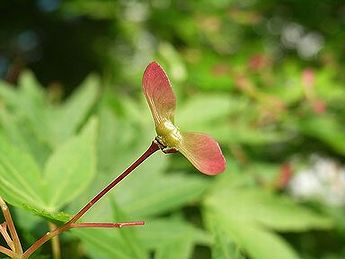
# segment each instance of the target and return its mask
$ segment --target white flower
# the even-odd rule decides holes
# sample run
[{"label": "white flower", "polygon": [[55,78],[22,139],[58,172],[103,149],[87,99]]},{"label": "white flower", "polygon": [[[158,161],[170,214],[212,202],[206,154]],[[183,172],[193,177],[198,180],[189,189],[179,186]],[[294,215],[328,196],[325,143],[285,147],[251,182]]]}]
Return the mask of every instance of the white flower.
[{"label": "white flower", "polygon": [[289,192],[295,197],[302,200],[318,200],[332,206],[341,206],[345,205],[345,167],[340,165],[333,160],[316,156],[312,157],[312,166],[307,169],[302,170],[296,173],[296,174],[291,180],[289,184]]}]

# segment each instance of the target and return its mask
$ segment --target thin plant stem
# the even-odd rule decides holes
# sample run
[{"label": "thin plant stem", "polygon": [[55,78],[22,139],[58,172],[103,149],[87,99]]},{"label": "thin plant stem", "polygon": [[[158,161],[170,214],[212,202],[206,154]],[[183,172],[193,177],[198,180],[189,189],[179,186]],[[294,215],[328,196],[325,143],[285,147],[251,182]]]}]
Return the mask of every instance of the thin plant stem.
[{"label": "thin plant stem", "polygon": [[[53,259],[61,259],[61,255],[60,244],[59,236],[58,235],[52,238],[52,247]],[[51,231],[57,228],[57,227],[54,223],[48,222],[49,230]]]},{"label": "thin plant stem", "polygon": [[4,223],[0,225],[0,232],[4,238],[6,242],[10,248],[11,250],[15,250],[14,244],[12,240],[7,231],[7,227],[6,223]]},{"label": "thin plant stem", "polygon": [[133,226],[144,225],[144,221],[133,221],[135,222],[130,222],[112,223],[97,223],[99,222],[92,223],[73,223],[71,224],[71,228],[120,228],[124,227]]},{"label": "thin plant stem", "polygon": [[39,239],[31,246],[25,251],[22,257],[23,258],[27,258],[41,246],[52,238],[70,229],[70,226],[65,224],[66,225],[64,225],[53,230],[48,232]]},{"label": "thin plant stem", "polygon": [[93,198],[77,213],[67,222],[63,225],[53,230],[48,232],[39,239],[23,253],[23,258],[27,258],[46,242],[50,239],[72,228],[76,221],[77,221],[96,203],[106,194],[119,183],[127,176],[137,167],[149,157],[154,153],[162,147],[158,144],[156,140],[154,140],[146,151],[132,164],[122,173],[117,177]]},{"label": "thin plant stem", "polygon": [[160,148],[156,141],[153,141],[147,150],[131,165],[121,174],[116,178],[101,191],[82,208],[78,213],[74,215],[70,221],[66,224],[74,223],[79,219],[97,202],[107,193],[120,182],[127,176],[138,166],[150,156],[155,152],[160,149]]},{"label": "thin plant stem", "polygon": [[0,253],[2,253],[10,257],[11,258],[16,258],[16,254],[11,250],[2,246],[0,246]]},{"label": "thin plant stem", "polygon": [[2,198],[0,196],[0,204],[5,220],[10,233],[12,239],[14,243],[14,252],[18,255],[24,254],[23,253],[22,247],[20,241],[20,240],[17,233],[9,210],[8,207]]}]

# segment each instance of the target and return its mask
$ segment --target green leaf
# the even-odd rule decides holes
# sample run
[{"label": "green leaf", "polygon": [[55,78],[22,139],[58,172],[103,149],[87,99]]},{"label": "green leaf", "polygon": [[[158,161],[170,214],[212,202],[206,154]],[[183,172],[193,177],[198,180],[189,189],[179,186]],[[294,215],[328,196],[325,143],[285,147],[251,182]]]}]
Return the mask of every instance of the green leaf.
[{"label": "green leaf", "polygon": [[[137,259],[147,258],[147,254],[140,241],[137,235],[136,230],[137,227],[125,227],[127,228],[105,229],[72,229],[72,233],[78,237],[82,240],[82,244],[84,248],[92,258],[116,258],[121,259],[134,258],[132,259],[139,258]],[[108,205],[113,207],[114,213],[114,217],[115,222],[120,222],[129,218],[122,213],[114,202],[112,202]]]},{"label": "green leaf", "polygon": [[292,104],[297,102],[304,98],[304,94],[303,87],[301,79],[301,72],[300,67],[295,64],[297,63],[286,62],[283,66],[283,72],[279,74],[274,75],[275,82],[271,87],[266,86],[260,89],[260,90],[281,100],[286,104]]},{"label": "green leaf", "polygon": [[[100,132],[98,149],[99,167],[102,173],[114,175],[125,169],[128,165],[134,161],[140,153],[144,151],[146,145],[148,145],[153,137],[153,128],[149,116],[147,122],[150,122],[150,126],[151,133],[141,125],[136,122],[132,122],[133,118],[131,115],[125,119],[116,116],[112,110],[108,107],[102,107],[99,112],[100,124]],[[156,164],[152,165],[154,167],[160,167],[164,161],[163,159]],[[145,167],[146,162],[138,168],[139,170],[143,166]],[[122,152],[125,150],[129,150],[130,147],[130,152]]]},{"label": "green leaf", "polygon": [[0,127],[1,132],[8,141],[18,148],[31,154],[32,158],[37,162],[40,167],[44,164],[46,159],[49,154],[50,150],[48,145],[36,134],[32,128],[27,125],[27,121],[23,121],[20,116],[15,115],[5,108],[6,109],[0,110]]},{"label": "green leaf", "polygon": [[30,100],[39,103],[45,102],[44,101],[45,96],[43,88],[39,83],[32,72],[27,70],[21,73],[19,78],[18,83],[20,87],[20,91],[23,96],[23,99]]},{"label": "green leaf", "polygon": [[24,135],[21,131],[21,128],[17,127],[17,121],[15,120],[15,116],[11,116],[10,112],[6,109],[0,109],[0,120],[1,134],[9,140],[9,142],[13,143],[18,147],[27,151],[31,149],[30,148]]},{"label": "green leaf", "polygon": [[[208,186],[208,181],[207,181],[201,177],[173,174],[164,176],[160,175],[150,175],[150,171],[146,171],[145,174],[138,174],[137,178],[130,182],[128,181],[126,185],[126,190],[128,191],[121,190],[122,194],[121,195],[119,189],[114,192],[114,197],[118,197],[119,205],[130,215],[144,216],[155,215],[169,211],[173,209],[176,209],[184,205],[200,199],[201,196]],[[117,195],[126,196],[126,199],[122,199]]]},{"label": "green leaf", "polygon": [[186,259],[191,258],[193,249],[193,247],[190,243],[189,238],[183,235],[178,239],[175,239],[161,247],[156,253],[155,259],[175,259],[173,258]]},{"label": "green leaf", "polygon": [[312,136],[322,141],[328,145],[334,150],[340,154],[345,155],[345,142],[344,127],[338,122],[336,118],[329,115],[324,115],[322,116],[306,118],[300,121],[300,127],[303,132],[307,135]]},{"label": "green leaf", "polygon": [[[37,106],[35,105],[45,103],[45,95],[43,90],[40,86],[38,82],[35,78],[32,72],[28,71],[23,71],[19,77],[18,84],[20,87],[19,89],[5,82],[0,82],[0,98],[3,99],[4,103],[10,107],[18,110],[24,106],[30,107]],[[24,113],[29,111],[23,110]]]},{"label": "green leaf", "polygon": [[326,229],[332,227],[332,222],[326,217],[315,213],[292,202],[292,200],[284,196],[280,197],[268,191],[262,190],[258,188],[238,188],[232,189],[228,188],[226,189],[220,190],[208,197],[207,202],[213,209],[230,218],[236,219],[239,222],[261,224],[272,229],[283,231],[304,231],[312,229]]},{"label": "green leaf", "polygon": [[[158,51],[163,60],[167,62],[164,62],[169,65],[169,75],[173,83],[174,82],[180,82],[185,80],[186,78],[186,69],[184,64],[182,60],[181,59],[181,55],[173,45],[167,42],[164,42],[159,45],[159,47]],[[164,66],[165,68],[168,66]]]},{"label": "green leaf", "polygon": [[224,227],[219,224],[219,222],[213,220],[207,222],[210,226],[211,231],[214,235],[215,239],[213,244],[212,247],[212,258],[216,259],[220,258],[227,259],[244,259],[244,257],[241,253],[237,245],[230,239],[229,235],[227,235],[223,228]]},{"label": "green leaf", "polygon": [[[249,182],[239,180],[243,177],[236,176],[233,181],[232,176],[222,175],[214,186],[213,190],[205,200],[204,212],[206,217],[206,222],[212,231],[218,233],[211,227],[215,224],[221,222],[221,231],[242,250],[255,259],[276,258],[283,258],[290,259],[299,258],[296,253],[285,240],[273,231],[280,231],[297,232],[315,229],[328,229],[332,227],[332,221],[326,217],[296,204],[290,199],[256,187],[255,185],[249,187]],[[222,238],[225,243],[227,241]]]},{"label": "green leaf", "polygon": [[95,175],[96,167],[96,144],[97,122],[95,118],[92,118],[84,128],[81,134],[71,138],[64,144],[58,147],[49,158],[44,169],[44,178],[47,184],[46,193],[46,199],[48,206],[48,210],[56,210],[69,202],[82,192],[83,192],[90,183]]},{"label": "green leaf", "polygon": [[48,104],[45,93],[43,89],[39,84],[32,72],[26,71],[22,73],[19,79],[19,83],[20,88],[17,96],[18,102],[16,106],[16,114],[23,116],[23,121],[25,121],[27,125],[24,126],[30,127],[35,135],[42,141],[50,143],[51,137],[49,123],[51,116],[51,108]]},{"label": "green leaf", "polygon": [[57,108],[56,114],[51,121],[51,129],[54,134],[56,144],[66,140],[66,139],[74,134],[81,125],[90,111],[92,107],[95,103],[98,93],[99,80],[96,76],[90,75],[92,76],[87,77],[84,81],[68,100]]},{"label": "green leaf", "polygon": [[280,132],[271,128],[259,128],[255,126],[251,125],[249,121],[241,121],[237,122],[235,121],[230,124],[217,125],[217,127],[209,123],[205,128],[199,131],[207,132],[213,136],[218,137],[221,141],[226,141],[232,144],[246,144],[253,145],[270,143],[283,141],[287,139],[287,134],[283,132]]},{"label": "green leaf", "polygon": [[6,135],[12,142],[29,152],[40,166],[43,164],[49,153],[52,139],[51,128],[49,123],[51,119],[56,117],[52,113],[52,108],[48,102],[46,92],[41,88],[31,72],[25,71],[27,72],[22,73],[19,80],[19,88],[15,88],[14,86],[6,85],[0,90],[0,96],[4,96],[5,107],[0,112],[0,121]]},{"label": "green leaf", "polygon": [[212,242],[210,236],[204,231],[193,226],[185,221],[173,219],[149,219],[145,222],[145,226],[138,229],[140,237],[147,249],[157,251],[157,258],[190,258],[194,247],[196,244],[203,245],[208,245]]},{"label": "green leaf", "polygon": [[[241,250],[244,250],[251,258],[258,259],[276,258],[291,259],[295,259],[299,258],[295,251],[291,248],[289,244],[276,234],[256,224],[253,224],[249,222],[244,223],[233,218],[229,218],[225,215],[218,211],[207,210],[206,215],[206,222],[209,224],[216,224],[221,222],[222,226],[222,230],[224,234],[221,238],[222,242],[226,242],[226,238],[233,240]],[[215,252],[223,254],[229,258],[237,258],[231,256],[233,252],[231,247],[225,243],[223,247],[217,249],[223,249]],[[236,207],[232,209],[236,212]]]},{"label": "green leaf", "polygon": [[189,66],[189,76],[188,81],[192,84],[196,86],[201,89],[208,90],[212,90],[216,89],[227,90],[232,89],[234,84],[231,76],[230,75],[230,65],[226,63],[221,63],[217,57],[211,52],[207,51],[200,54],[200,60],[196,63]]},{"label": "green leaf", "polygon": [[0,193],[6,201],[12,204],[32,211],[44,217],[61,220],[61,215],[52,213],[60,208],[72,200],[84,190],[92,180],[95,174],[96,160],[95,152],[96,130],[97,123],[95,119],[91,119],[80,135],[76,136],[72,138],[56,150],[47,161],[44,174],[41,174],[41,170],[31,156],[27,153],[14,147],[0,135]]},{"label": "green leaf", "polygon": [[10,145],[0,134],[0,195],[8,202],[16,206],[23,207],[23,204],[35,204],[35,206],[43,208],[44,204],[41,194],[44,187],[44,182],[40,175],[40,169],[31,156],[27,153]]},{"label": "green leaf", "polygon": [[226,117],[230,113],[231,105],[230,100],[228,96],[222,95],[210,95],[201,95],[193,96],[189,101],[184,104],[178,113],[177,119],[177,123],[183,126],[184,128],[192,130],[195,124],[208,124],[217,119]]},{"label": "green leaf", "polygon": [[[137,230],[138,227],[130,227],[126,228],[125,231],[119,231],[119,233],[124,241],[127,243],[127,248],[130,250],[134,257],[142,258],[146,257],[144,252],[146,252],[142,243],[139,239],[138,235]],[[130,217],[129,218],[117,204],[113,198],[111,201],[111,205],[113,212],[113,218],[114,218],[116,222],[123,222],[133,218],[132,216]],[[138,241],[133,243],[133,239]]]},{"label": "green leaf", "polygon": [[18,92],[16,88],[12,87],[11,85],[4,81],[0,81],[0,101],[1,105],[3,103],[7,105],[11,105],[14,106],[18,105],[19,100],[18,96]]},{"label": "green leaf", "polygon": [[[135,259],[136,258],[140,259],[146,257],[140,257],[133,255],[132,251],[128,247],[127,243],[121,236],[118,232],[124,232],[129,230],[124,228],[122,229],[72,229],[71,232],[75,235],[82,240],[82,244],[87,253],[92,258],[103,259],[109,258],[126,259],[131,258]],[[130,242],[138,242],[138,240],[134,239]]]},{"label": "green leaf", "polygon": [[28,210],[41,217],[45,218],[50,221],[53,221],[58,223],[63,222],[67,222],[71,217],[72,216],[68,214],[63,212],[54,212],[48,211],[44,209],[40,209],[36,207],[31,206],[27,204],[24,204],[23,207]]},{"label": "green leaf", "polygon": [[335,105],[339,105],[344,102],[345,98],[345,90],[344,88],[341,80],[333,80],[338,77],[338,72],[331,67],[326,66],[321,69],[315,71],[315,91],[317,96],[324,100],[332,105],[337,104]]},{"label": "green leaf", "polygon": [[[239,240],[239,242],[252,258],[263,259],[270,258],[291,259],[295,259],[300,258],[290,245],[280,237],[274,233],[256,226],[239,224],[233,231],[233,233],[228,233],[233,235],[235,239]],[[231,232],[231,228],[229,227],[229,231]],[[236,224],[236,221],[231,224]]]}]

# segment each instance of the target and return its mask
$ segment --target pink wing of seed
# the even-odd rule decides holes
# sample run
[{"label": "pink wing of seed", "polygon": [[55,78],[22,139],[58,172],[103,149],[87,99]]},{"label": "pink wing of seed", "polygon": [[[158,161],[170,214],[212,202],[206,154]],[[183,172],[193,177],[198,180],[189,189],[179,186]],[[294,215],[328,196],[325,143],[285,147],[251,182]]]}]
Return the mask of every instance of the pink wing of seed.
[{"label": "pink wing of seed", "polygon": [[225,170],[226,162],[221,150],[217,142],[212,138],[204,134],[196,133],[182,133],[182,142],[180,143],[179,150],[198,170],[205,174],[210,175],[215,175],[224,171]]},{"label": "pink wing of seed", "polygon": [[142,81],[143,88],[145,96],[150,108],[156,127],[163,121],[168,120],[174,122],[174,115],[176,104],[176,99],[171,87],[169,79],[162,67],[156,62],[151,62],[147,67],[144,73]]}]

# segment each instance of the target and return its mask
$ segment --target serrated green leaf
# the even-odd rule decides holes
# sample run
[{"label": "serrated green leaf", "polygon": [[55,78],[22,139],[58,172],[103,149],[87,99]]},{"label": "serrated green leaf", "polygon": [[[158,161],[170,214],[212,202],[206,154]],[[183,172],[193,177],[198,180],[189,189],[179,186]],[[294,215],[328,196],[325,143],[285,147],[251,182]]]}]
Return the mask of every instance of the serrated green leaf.
[{"label": "serrated green leaf", "polygon": [[90,183],[95,175],[96,165],[96,144],[97,122],[95,118],[92,118],[83,130],[81,134],[70,139],[64,144],[58,147],[49,158],[44,169],[44,178],[47,184],[46,193],[46,200],[49,210],[56,210],[72,200],[83,191]]},{"label": "serrated green leaf", "polygon": [[[286,197],[275,195],[271,192],[259,188],[240,185],[231,185],[231,180],[231,178],[224,176],[214,187],[213,192],[205,199],[205,207],[206,221],[209,226],[218,222],[222,222],[222,231],[242,249],[252,257],[257,259],[274,258],[283,258],[290,259],[299,258],[295,251],[291,248],[289,244],[271,230],[286,231],[304,231],[312,229],[329,229],[332,225],[332,221],[328,218],[318,214],[306,208],[299,206]],[[229,181],[229,184],[225,184],[224,180]]]},{"label": "serrated green leaf", "polygon": [[0,195],[8,202],[16,206],[23,207],[24,203],[34,204],[38,207],[44,208],[44,203],[41,195],[44,185],[44,183],[40,176],[40,169],[31,156],[27,153],[10,145],[1,135],[0,138]]},{"label": "serrated green leaf", "polygon": [[[213,248],[213,252],[218,254],[222,253],[231,258],[227,239],[234,242],[238,247],[252,258],[258,259],[275,258],[280,258],[293,259],[300,257],[287,242],[272,230],[294,232],[315,229],[329,229],[332,225],[332,221],[327,217],[319,214],[296,204],[290,199],[284,196],[275,194],[269,191],[258,188],[247,181],[241,181],[247,179],[239,175],[232,176],[223,174],[218,180],[210,194],[205,201],[205,214],[206,222],[212,232],[216,234],[220,231],[223,233],[220,242]],[[217,230],[218,225],[221,221],[221,228]]]},{"label": "serrated green leaf", "polygon": [[19,79],[19,89],[17,97],[18,101],[16,109],[16,114],[23,116],[23,121],[25,121],[27,125],[26,126],[31,128],[33,132],[40,140],[45,142],[50,143],[51,137],[49,123],[51,116],[51,108],[48,104],[45,93],[43,89],[39,84],[31,71],[26,71],[22,73]]},{"label": "serrated green leaf", "polygon": [[20,87],[20,91],[23,95],[23,99],[32,100],[38,102],[44,102],[44,94],[43,87],[41,87],[39,83],[36,79],[34,75],[31,71],[25,70],[27,71],[22,72],[19,77],[18,83]]},{"label": "serrated green leaf", "polygon": [[93,118],[85,128],[81,134],[73,138],[56,150],[49,159],[46,166],[44,175],[41,174],[41,170],[31,156],[22,150],[14,147],[10,144],[0,135],[0,193],[6,201],[12,204],[29,210],[44,217],[61,220],[61,217],[52,213],[73,199],[84,190],[94,177],[96,164],[95,159],[95,154],[96,122]]},{"label": "serrated green leaf", "polygon": [[50,151],[49,147],[47,143],[43,142],[39,136],[37,136],[32,128],[27,126],[27,122],[22,120],[20,116],[16,116],[6,109],[0,110],[0,128],[4,137],[17,148],[18,148],[26,152],[30,153],[32,157],[37,163],[40,167],[44,164],[47,157]]},{"label": "serrated green leaf", "polygon": [[279,197],[274,195],[270,192],[256,188],[244,188],[232,189],[228,188],[228,189],[219,190],[208,198],[206,202],[216,211],[230,218],[237,220],[243,224],[248,223],[262,224],[267,227],[281,231],[303,231],[311,229],[318,229],[329,228],[332,226],[332,222],[326,217],[315,213],[294,203],[286,197]]},{"label": "serrated green leaf", "polygon": [[96,100],[98,94],[99,80],[96,76],[92,75],[87,77],[84,81],[68,100],[59,107],[56,111],[56,116],[53,116],[53,120],[51,120],[51,129],[53,132],[55,140],[55,143],[59,143],[66,140],[66,139],[74,134],[81,125],[90,111]]},{"label": "serrated green leaf", "polygon": [[[241,222],[240,219],[229,218],[224,214],[218,211],[207,210],[206,215],[206,220],[208,224],[216,224],[221,222],[222,226],[222,230],[226,237],[222,237],[223,243],[228,237],[238,245],[240,249],[245,251],[251,258],[256,259],[278,258],[289,259],[297,259],[299,257],[289,244],[276,234],[268,230],[250,222]],[[229,250],[227,250],[219,252],[228,255]],[[237,211],[235,207],[233,211]],[[230,256],[229,258],[234,258]]]}]

